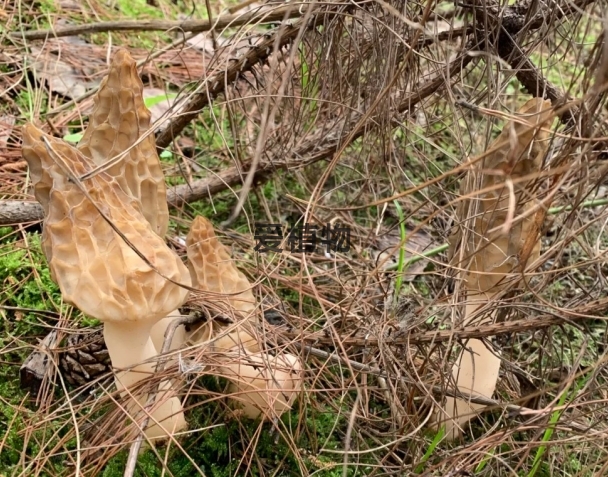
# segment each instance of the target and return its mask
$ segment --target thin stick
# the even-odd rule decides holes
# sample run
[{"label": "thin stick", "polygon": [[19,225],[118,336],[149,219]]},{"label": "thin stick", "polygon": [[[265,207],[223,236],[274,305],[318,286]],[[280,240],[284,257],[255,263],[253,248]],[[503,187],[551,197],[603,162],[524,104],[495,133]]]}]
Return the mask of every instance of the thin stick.
[{"label": "thin stick", "polygon": [[262,24],[275,22],[283,19],[286,13],[288,19],[300,17],[299,8],[287,7],[281,7],[273,9],[262,8],[242,14],[226,15],[218,17],[215,21],[207,20],[189,20],[179,21],[157,20],[109,21],[81,25],[67,26],[54,29],[28,31],[22,32],[13,32],[8,35],[16,39],[33,40],[44,40],[48,38],[56,38],[84,34],[117,31],[158,31],[179,30],[185,32],[197,33],[229,27],[236,27],[254,23]]},{"label": "thin stick", "polygon": [[[428,343],[436,343],[454,340],[478,339],[546,328],[568,322],[570,320],[554,315],[543,315],[530,319],[526,319],[496,323],[478,326],[465,327],[461,329],[431,331],[416,333],[404,333],[398,336],[380,339],[375,337],[340,337],[341,341],[344,345],[360,347],[386,345],[416,345]],[[290,332],[281,335],[294,340],[306,341],[324,345],[331,345],[336,342],[331,338],[314,334],[306,335]]]}]

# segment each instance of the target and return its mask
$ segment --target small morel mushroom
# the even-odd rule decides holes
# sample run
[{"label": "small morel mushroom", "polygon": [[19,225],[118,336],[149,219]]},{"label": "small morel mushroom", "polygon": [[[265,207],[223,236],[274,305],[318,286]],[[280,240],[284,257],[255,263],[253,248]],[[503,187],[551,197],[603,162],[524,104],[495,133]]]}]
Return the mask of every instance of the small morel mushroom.
[{"label": "small morel mushroom", "polygon": [[233,312],[236,324],[229,325],[230,331],[225,333],[218,325],[207,323],[192,333],[190,340],[196,342],[209,342],[213,350],[225,355],[218,369],[218,374],[227,378],[230,383],[229,389],[230,399],[239,404],[242,413],[249,418],[268,417],[272,418],[278,416],[290,408],[302,385],[302,366],[297,357],[287,354],[273,356],[263,351],[254,331],[254,325],[259,316],[251,286],[245,275],[236,268],[226,248],[216,237],[211,223],[203,217],[197,216],[193,222],[186,241],[189,264],[194,287],[218,297],[217,302],[223,302],[224,307]]},{"label": "small morel mushroom", "polygon": [[94,108],[89,120],[88,126],[77,148],[98,167],[105,164],[110,160],[116,160],[105,171],[113,177],[124,191],[140,202],[143,214],[158,235],[164,237],[167,231],[169,218],[165,179],[156,147],[154,136],[150,131],[151,114],[145,105],[143,97],[143,84],[137,73],[136,63],[126,50],[120,49],[113,57],[108,76],[103,79],[95,99]]},{"label": "small morel mushroom", "polygon": [[[28,124],[23,129],[23,156],[28,163],[36,197],[43,207],[45,215],[42,237],[42,247],[48,261],[52,278],[59,286],[65,301],[104,323],[104,338],[114,368],[124,369],[115,376],[118,390],[130,389],[154,370],[157,353],[150,336],[152,326],[184,303],[188,294],[187,288],[191,285],[188,269],[157,233],[141,213],[140,202],[124,191],[116,178],[105,172],[101,172],[81,182],[78,178],[93,168],[92,162],[76,149]],[[168,383],[162,383],[152,414],[153,419],[145,434],[150,438],[164,437],[186,427],[180,400],[171,394]],[[138,399],[141,406],[131,402],[132,412],[146,403],[147,395]],[[163,428],[153,424],[156,419]]]},{"label": "small morel mushroom", "polygon": [[[541,170],[542,161],[547,149],[547,133],[541,129],[549,127],[554,116],[550,102],[535,98],[530,100],[518,111],[517,116],[522,122],[510,121],[490,147],[485,158],[480,160],[461,188],[464,193],[496,187],[460,204],[458,215],[462,225],[450,239],[451,264],[464,275],[462,283],[466,297],[463,326],[470,324],[480,310],[489,304],[490,310],[477,324],[487,323],[494,319],[498,308],[492,306],[497,296],[521,280],[527,267],[540,257],[540,229],[544,215],[543,209],[518,219],[534,207],[533,188],[534,177],[527,181],[511,182],[511,187],[507,187],[507,181],[533,175]],[[480,340],[471,339],[464,343],[464,348],[453,369],[453,376],[459,390],[470,394],[491,397],[495,390],[501,359]],[[442,421],[447,418],[446,433],[449,438],[458,437],[461,428],[482,406],[463,399],[448,397],[444,413],[438,413],[435,419]]]},{"label": "small morel mushroom", "polygon": [[246,277],[234,264],[226,247],[217,239],[211,223],[202,216],[197,216],[193,221],[186,240],[189,268],[192,278],[198,284],[198,288],[205,291],[210,291],[221,294],[228,294],[225,298],[235,310],[243,314],[244,318],[249,318],[256,308],[256,302],[251,285]]},{"label": "small morel mushroom", "polygon": [[[186,240],[188,265],[194,287],[204,292],[210,292],[216,294],[216,305],[228,313],[236,312],[238,318],[242,324],[236,332],[239,336],[237,342],[245,346],[252,351],[259,351],[258,341],[245,329],[248,321],[256,318],[256,302],[251,285],[246,277],[234,264],[225,246],[221,244],[215,235],[212,224],[202,216],[197,216],[193,221]],[[199,329],[192,330],[189,341],[201,341],[197,335],[210,336],[209,332],[203,328],[211,325],[205,322]],[[222,347],[222,343],[226,343],[225,349],[231,349],[235,344],[231,341],[231,337],[227,336],[215,342],[215,347]]]}]

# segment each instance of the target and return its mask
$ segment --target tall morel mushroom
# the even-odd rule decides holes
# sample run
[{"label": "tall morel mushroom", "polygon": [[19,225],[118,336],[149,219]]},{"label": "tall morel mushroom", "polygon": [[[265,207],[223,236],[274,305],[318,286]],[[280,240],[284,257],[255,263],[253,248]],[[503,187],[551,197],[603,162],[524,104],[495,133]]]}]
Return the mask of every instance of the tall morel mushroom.
[{"label": "tall morel mushroom", "polygon": [[223,355],[223,361],[216,373],[228,378],[231,383],[229,389],[231,399],[238,402],[243,413],[250,418],[257,418],[262,415],[270,417],[278,416],[290,408],[302,385],[301,364],[297,357],[287,353],[273,356],[263,351],[254,331],[254,326],[260,315],[257,309],[252,287],[245,275],[236,268],[225,246],[221,244],[215,235],[212,224],[202,216],[198,216],[194,220],[187,238],[188,261],[194,287],[206,292],[213,293],[216,304],[222,302],[229,313],[233,311],[236,325],[230,325],[230,331],[226,332],[219,326],[209,322],[193,332],[189,340],[196,342],[209,342],[213,350]]},{"label": "tall morel mushroom", "polygon": [[169,217],[168,206],[166,200],[166,185],[152,132],[150,128],[151,114],[145,105],[143,97],[143,84],[137,73],[136,63],[126,50],[121,49],[114,55],[108,75],[103,79],[95,99],[95,104],[86,130],[77,147],[96,167],[112,162],[105,171],[108,175],[114,178],[123,190],[141,203],[142,212],[154,231],[163,238],[167,232]]},{"label": "tall morel mushroom", "polygon": [[[37,200],[42,204],[45,213],[42,241],[43,250],[47,258],[52,277],[59,285],[64,300],[104,323],[104,337],[113,366],[125,370],[116,374],[116,383],[119,390],[129,389],[154,370],[157,353],[150,336],[152,326],[184,303],[188,294],[191,281],[187,268],[152,227],[141,211],[141,202],[124,190],[117,178],[103,171],[83,181],[77,179],[92,169],[92,162],[76,149],[28,124],[23,130],[23,155],[28,164]],[[151,415],[163,428],[153,425],[145,431],[149,438],[163,437],[186,427],[180,400],[172,395],[167,382],[160,386],[157,403]],[[142,407],[146,403],[147,395],[137,399]]]},{"label": "tall morel mushroom", "polygon": [[[168,228],[169,216],[166,193],[166,184],[151,127],[151,113],[145,105],[143,94],[143,84],[137,72],[136,63],[126,50],[121,49],[114,55],[108,76],[103,79],[95,99],[94,109],[89,119],[89,124],[78,145],[78,149],[97,166],[104,166],[109,162],[105,172],[116,180],[122,189],[140,203],[142,213],[153,229],[160,237],[164,237]],[[180,317],[179,311],[175,310],[154,326],[151,333],[157,352],[161,351],[166,329],[174,320]],[[177,349],[185,340],[185,330],[181,326],[175,333],[170,349]]]},{"label": "tall morel mushroom", "polygon": [[[466,296],[463,325],[468,326],[486,304],[491,308],[478,323],[486,323],[494,319],[498,308],[492,304],[499,295],[525,277],[526,268],[540,257],[539,221],[544,217],[542,208],[535,212],[530,209],[535,206],[532,187],[535,173],[540,172],[546,149],[547,129],[554,116],[550,102],[535,98],[528,101],[516,114],[521,122],[510,121],[492,144],[483,160],[478,162],[462,187],[464,194],[475,190],[485,190],[471,199],[461,202],[457,215],[462,224],[450,239],[451,265],[461,271],[463,291]],[[453,376],[459,390],[471,394],[491,397],[495,390],[501,359],[480,340],[471,339],[464,343],[464,348],[453,369]],[[451,438],[458,437],[461,428],[482,406],[463,399],[448,397],[444,412],[438,413],[437,420],[446,420],[447,435]],[[527,176],[529,180],[516,180]]]}]

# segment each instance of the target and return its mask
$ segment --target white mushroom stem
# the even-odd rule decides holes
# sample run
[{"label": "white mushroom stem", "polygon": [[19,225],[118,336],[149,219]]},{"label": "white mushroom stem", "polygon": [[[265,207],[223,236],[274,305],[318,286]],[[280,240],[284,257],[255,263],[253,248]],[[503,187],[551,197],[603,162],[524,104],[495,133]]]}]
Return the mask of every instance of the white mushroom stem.
[{"label": "white mushroom stem", "polygon": [[[469,394],[491,398],[495,390],[500,368],[501,359],[480,340],[476,339],[470,339],[464,344],[464,348],[453,368],[452,373],[459,391]],[[486,406],[472,403],[468,400],[448,397],[446,403],[445,410],[448,416],[446,423],[446,436],[453,439],[460,434],[462,426],[475,416],[478,410]],[[483,300],[473,300],[470,295],[465,310],[465,326],[469,323],[475,312],[481,306],[492,301],[495,295],[483,295]],[[492,321],[498,309],[494,308],[491,313],[487,314],[478,324],[484,324]],[[440,419],[445,417],[440,415]]]},{"label": "white mushroom stem", "polygon": [[[116,375],[116,384],[119,391],[127,389],[133,394],[133,387],[141,380],[154,373],[156,365],[155,361],[149,361],[159,355],[150,336],[152,325],[141,321],[112,322],[106,321],[104,325],[104,339],[114,368],[122,369]],[[150,412],[151,417],[149,427],[145,430],[145,434],[149,439],[164,438],[171,434],[185,429],[186,425],[181,402],[173,393],[169,381],[160,383],[153,407]],[[139,406],[133,403],[129,410],[138,414],[137,419],[141,419],[142,414],[138,412],[145,408],[148,396],[140,394],[137,398]]]},{"label": "white mushroom stem", "polygon": [[229,379],[231,383],[229,387],[230,399],[237,403],[244,415],[252,419],[264,418],[271,419],[278,417],[290,409],[293,402],[302,387],[302,366],[298,359],[290,354],[283,354],[275,357],[262,352],[258,353],[246,353],[240,355],[237,360],[223,365],[219,367],[220,374]]}]

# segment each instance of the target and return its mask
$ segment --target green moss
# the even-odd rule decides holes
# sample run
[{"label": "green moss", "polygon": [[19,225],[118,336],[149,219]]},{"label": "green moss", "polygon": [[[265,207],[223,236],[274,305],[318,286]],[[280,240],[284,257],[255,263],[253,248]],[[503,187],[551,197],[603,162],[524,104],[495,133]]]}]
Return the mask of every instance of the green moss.
[{"label": "green moss", "polygon": [[[13,239],[8,245],[9,250],[0,256],[0,281],[2,288],[0,303],[7,306],[21,308],[25,310],[54,310],[61,301],[61,295],[58,287],[51,278],[41,246],[39,234],[28,234],[27,238],[29,247],[27,250],[24,243]],[[13,322],[5,322],[5,326],[14,332],[29,331],[24,329],[24,324],[31,325],[38,324],[38,318],[31,312],[26,312],[23,317],[17,316],[11,311],[9,318],[18,318]]]},{"label": "green moss", "polygon": [[[61,299],[58,287],[51,279],[40,244],[40,237],[36,234],[27,234],[27,249],[24,241],[18,240],[18,235],[13,233],[10,228],[3,227],[0,231],[0,241],[3,246],[0,252],[0,304],[6,307],[1,311],[3,332],[0,338],[0,349],[4,350],[0,368],[0,441],[4,443],[0,457],[0,470],[7,471],[19,465],[22,452],[30,457],[36,455],[40,450],[40,442],[56,442],[57,437],[53,437],[54,432],[59,431],[59,436],[66,433],[58,423],[51,422],[42,430],[36,431],[25,441],[22,432],[26,425],[25,421],[30,415],[26,410],[29,404],[25,393],[19,386],[19,367],[32,349],[15,346],[14,337],[23,338],[43,335],[48,331],[47,326],[54,325],[54,319],[47,315],[38,313],[33,310],[57,311]],[[49,465],[61,467],[60,463],[63,457],[50,459]]]},{"label": "green moss", "polygon": [[150,5],[144,0],[117,0],[116,5],[122,16],[137,19],[153,18],[158,19],[164,18],[163,11]]},{"label": "green moss", "polygon": [[58,10],[57,5],[56,5],[54,0],[39,0],[39,3],[40,13],[45,14],[43,15],[54,14],[58,12]]}]

